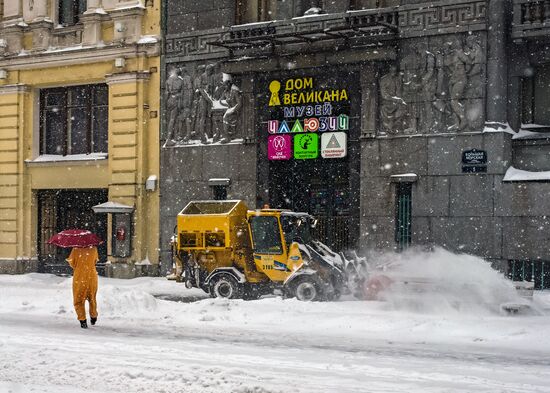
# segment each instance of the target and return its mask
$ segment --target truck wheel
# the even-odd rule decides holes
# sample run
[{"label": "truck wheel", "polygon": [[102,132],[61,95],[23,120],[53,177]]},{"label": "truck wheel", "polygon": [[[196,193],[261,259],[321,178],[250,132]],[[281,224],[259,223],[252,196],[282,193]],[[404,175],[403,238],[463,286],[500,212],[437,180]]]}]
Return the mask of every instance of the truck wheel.
[{"label": "truck wheel", "polygon": [[319,299],[321,294],[315,281],[315,280],[306,277],[301,279],[293,285],[294,291],[294,295],[298,300],[303,301],[309,302],[310,301],[314,301]]},{"label": "truck wheel", "polygon": [[210,290],[209,292],[212,297],[232,299],[238,298],[242,298],[242,290],[240,285],[235,278],[227,274],[223,274],[215,277],[211,280],[210,285]]}]

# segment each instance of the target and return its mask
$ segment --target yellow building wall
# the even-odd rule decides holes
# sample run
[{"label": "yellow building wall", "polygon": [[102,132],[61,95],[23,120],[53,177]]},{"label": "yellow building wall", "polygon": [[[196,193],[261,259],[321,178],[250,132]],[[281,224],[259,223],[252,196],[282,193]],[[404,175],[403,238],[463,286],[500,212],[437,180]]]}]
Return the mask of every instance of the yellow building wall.
[{"label": "yellow building wall", "polygon": [[[0,259],[27,256],[36,256],[36,235],[38,226],[32,192],[42,189],[71,189],[104,188],[109,190],[109,200],[135,206],[132,257],[123,259],[109,258],[114,261],[137,262],[147,259],[153,263],[158,263],[159,191],[145,191],[145,180],[152,175],[159,177],[159,111],[160,77],[158,72],[149,73],[149,69],[160,70],[159,58],[129,59],[124,70],[120,73],[123,82],[116,81],[118,77],[112,61],[87,64],[10,72],[10,79],[2,85],[26,85],[27,93],[0,94]],[[44,88],[105,82],[112,79],[116,82],[109,82],[109,141],[108,160],[77,162],[35,163],[29,162],[38,156],[38,104],[40,89]],[[136,76],[127,83],[125,75]],[[156,114],[151,118],[151,111]]]},{"label": "yellow building wall", "polygon": [[[0,259],[31,258],[37,256],[37,210],[36,191],[43,189],[108,189],[109,200],[135,206],[132,257],[122,259],[108,258],[115,262],[138,262],[146,259],[158,264],[159,214],[159,190],[145,191],[145,180],[152,175],[159,178],[159,164],[160,58],[138,46],[135,51],[125,51],[126,65],[122,68],[115,67],[112,54],[109,60],[103,60],[99,54],[76,64],[70,59],[80,52],[74,50],[50,54],[46,62],[34,66],[20,65],[8,68],[8,78],[0,81]],[[40,89],[94,83],[109,83],[109,144],[108,159],[101,161],[41,163],[32,162],[39,154],[39,101]],[[156,1],[147,8],[141,20],[142,35],[160,37],[160,1]],[[101,40],[108,48],[114,37],[113,19],[101,23]],[[32,33],[28,32],[23,35],[23,48],[33,50]],[[88,48],[79,53],[89,56],[92,49]],[[135,79],[125,77],[135,74]]]}]

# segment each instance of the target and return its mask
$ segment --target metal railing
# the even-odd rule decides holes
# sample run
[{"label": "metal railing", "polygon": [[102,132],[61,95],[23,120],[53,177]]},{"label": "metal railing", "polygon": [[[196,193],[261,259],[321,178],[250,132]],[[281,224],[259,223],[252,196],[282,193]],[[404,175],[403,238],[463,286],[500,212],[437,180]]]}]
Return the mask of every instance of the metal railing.
[{"label": "metal railing", "polygon": [[546,289],[550,288],[550,261],[540,261],[518,260],[510,260],[508,267],[508,278],[514,281],[525,281],[534,283],[534,289]]}]

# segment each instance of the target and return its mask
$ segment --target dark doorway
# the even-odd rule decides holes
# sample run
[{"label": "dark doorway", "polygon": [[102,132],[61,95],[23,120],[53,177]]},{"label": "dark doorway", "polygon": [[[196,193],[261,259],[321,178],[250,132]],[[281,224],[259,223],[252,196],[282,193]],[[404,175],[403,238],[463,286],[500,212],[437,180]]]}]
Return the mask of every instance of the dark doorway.
[{"label": "dark doorway", "polygon": [[315,237],[334,249],[339,251],[354,247],[354,240],[351,236],[354,230],[354,218],[351,213],[351,196],[349,162],[345,159],[340,160],[316,160],[279,162],[275,161],[270,164],[269,192],[270,198],[270,206],[274,208],[282,208],[300,212],[307,212],[313,215],[318,221],[313,233]]},{"label": "dark doorway", "polygon": [[403,251],[411,245],[412,234],[411,230],[412,212],[412,187],[411,183],[397,183],[396,196],[396,228],[395,232],[396,236],[397,248],[399,251]]},{"label": "dark doorway", "polygon": [[[47,244],[47,240],[56,233],[65,229],[87,229],[95,233],[102,239],[107,239],[107,215],[95,215],[92,209],[93,206],[107,201],[107,190],[101,189],[99,190],[42,190],[38,192],[38,254],[41,271],[45,273],[60,274],[72,274],[72,270],[65,260],[70,253],[70,249],[65,249]],[[107,257],[106,242],[98,247],[99,256],[98,271],[102,275]]]}]

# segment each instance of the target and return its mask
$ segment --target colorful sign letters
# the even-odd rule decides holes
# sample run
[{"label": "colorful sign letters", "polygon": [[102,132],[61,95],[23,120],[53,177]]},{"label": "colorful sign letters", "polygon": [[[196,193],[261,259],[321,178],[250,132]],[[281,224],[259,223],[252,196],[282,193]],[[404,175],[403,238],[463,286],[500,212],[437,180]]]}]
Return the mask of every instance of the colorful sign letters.
[{"label": "colorful sign letters", "polygon": [[321,88],[316,88],[315,80],[311,77],[292,78],[285,81],[273,80],[269,82],[269,106],[272,119],[267,121],[268,141],[268,160],[287,160],[291,158],[302,160],[318,158],[320,149],[322,158],[344,158],[347,153],[347,133],[350,125],[349,114],[340,112],[346,111],[349,100],[347,89],[327,88],[325,82]]}]

